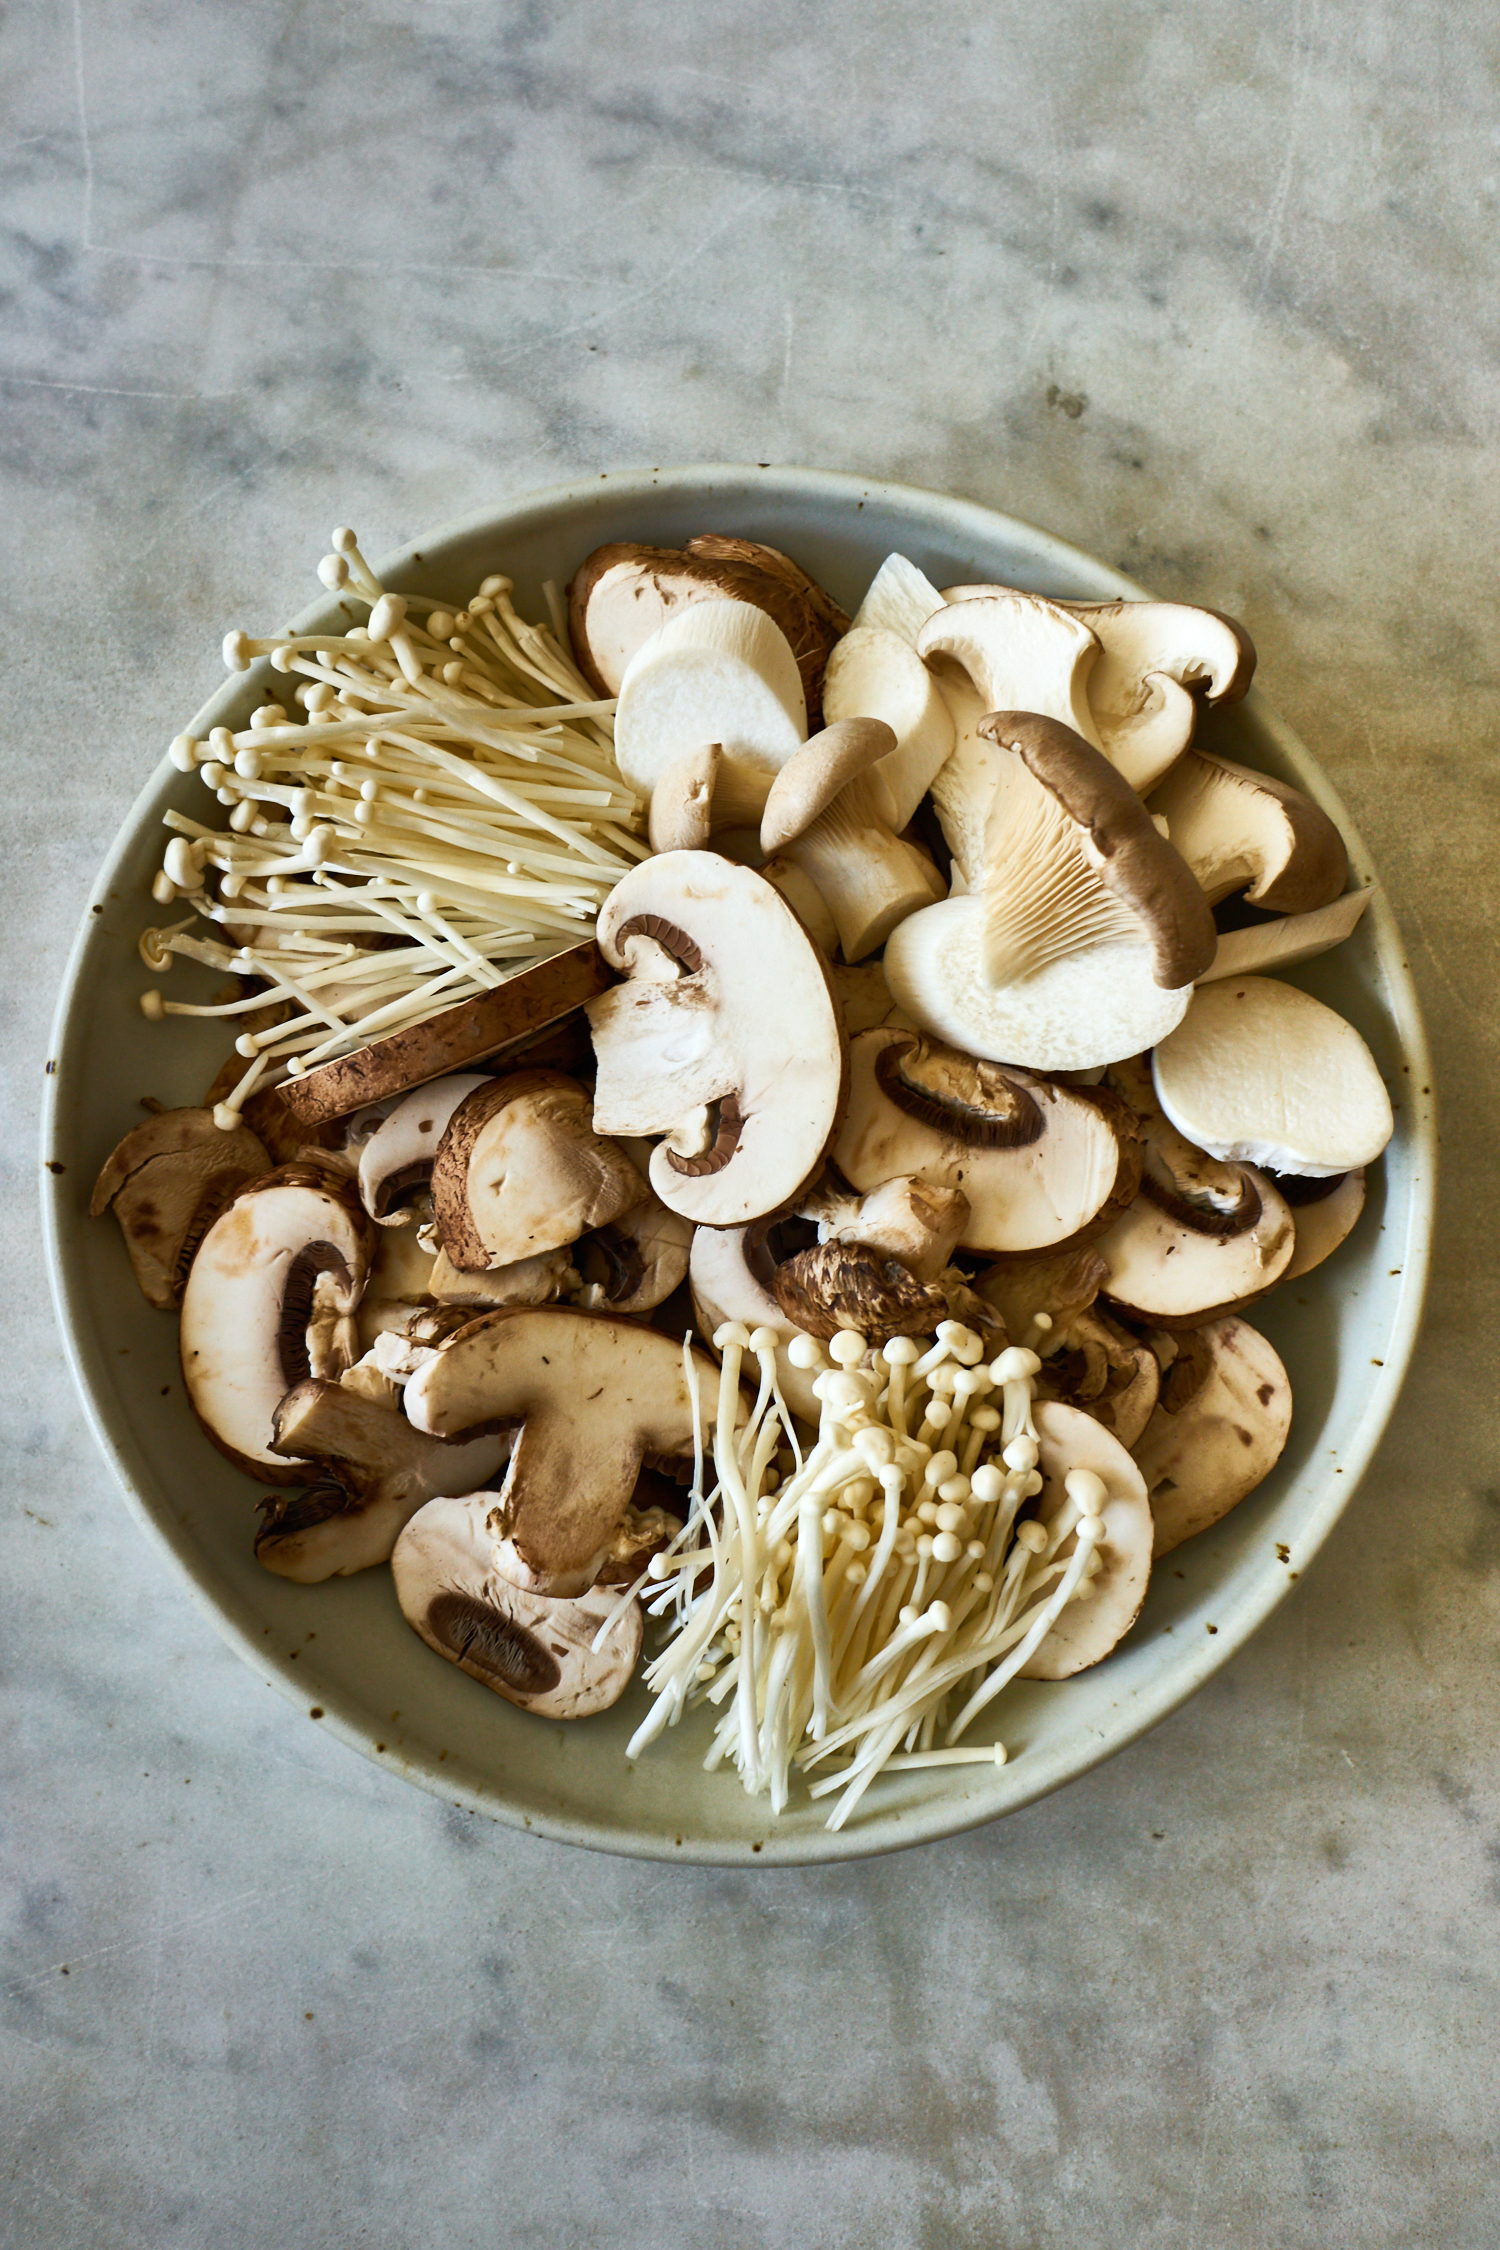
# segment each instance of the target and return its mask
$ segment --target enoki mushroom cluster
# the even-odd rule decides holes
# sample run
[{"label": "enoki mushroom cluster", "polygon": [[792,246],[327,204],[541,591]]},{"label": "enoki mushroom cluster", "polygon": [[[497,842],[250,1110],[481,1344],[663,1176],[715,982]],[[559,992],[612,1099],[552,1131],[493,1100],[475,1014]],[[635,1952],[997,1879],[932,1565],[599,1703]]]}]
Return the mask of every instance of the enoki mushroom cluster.
[{"label": "enoki mushroom cluster", "polygon": [[[775,1379],[775,1332],[728,1323],[713,1337],[723,1363],[713,1450],[717,1481],[649,1570],[647,1608],[670,1619],[671,1639],[644,1674],[657,1702],[628,1747],[632,1757],[697,1702],[722,1707],[707,1765],[733,1758],[747,1791],[785,1807],[792,1764],[815,1774],[810,1794],[837,1798],[828,1826],[841,1828],[876,1775],[892,1767],[1002,1762],[1004,1748],[960,1746],[971,1723],[1035,1655],[1067,1603],[1086,1594],[1098,1570],[1107,1485],[1090,1469],[1067,1472],[1064,1503],[1046,1523],[1022,1514],[1043,1488],[1032,1408],[1039,1357],[1014,1346],[987,1360],[984,1339],[960,1322],[945,1321],[930,1348],[903,1336],[872,1352],[861,1335],[845,1329],[827,1347],[799,1335],[789,1348],[798,1366],[814,1368],[821,1411],[817,1442],[804,1458]],[[759,1394],[749,1418],[741,1421],[740,1374],[747,1353],[759,1364]]]},{"label": "enoki mushroom cluster", "polygon": [[166,1000],[156,986],[143,994],[143,1012],[247,1018],[236,1045],[248,1068],[215,1115],[228,1129],[250,1093],[480,993],[586,935],[611,888],[646,852],[639,799],[619,775],[612,752],[613,700],[595,700],[554,633],[517,616],[508,578],[488,576],[465,610],[384,591],[348,530],[339,530],[319,575],[349,610],[344,632],[225,638],[224,657],[231,671],[267,656],[289,692],[257,708],[247,729],[175,738],[169,754],[182,771],[196,770],[229,814],[227,829],[168,812],[172,836],[152,892],[158,904],[190,906],[186,919],[142,937],[145,963],[160,972],[179,954],[255,983],[232,998],[201,1007]]}]

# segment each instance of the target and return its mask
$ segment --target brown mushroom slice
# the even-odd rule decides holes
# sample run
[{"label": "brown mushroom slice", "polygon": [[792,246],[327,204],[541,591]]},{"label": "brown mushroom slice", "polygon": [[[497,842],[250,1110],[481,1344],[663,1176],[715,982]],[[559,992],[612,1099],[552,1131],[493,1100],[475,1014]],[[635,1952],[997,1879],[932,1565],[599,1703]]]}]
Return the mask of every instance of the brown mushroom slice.
[{"label": "brown mushroom slice", "polygon": [[383,1228],[399,1228],[411,1224],[411,1210],[397,1208],[400,1197],[429,1182],[438,1147],[455,1110],[467,1097],[493,1081],[478,1073],[455,1073],[430,1082],[399,1101],[361,1144],[358,1160],[359,1192],[366,1211]]},{"label": "brown mushroom slice", "polygon": [[169,1310],[180,1305],[192,1257],[210,1225],[245,1182],[271,1170],[271,1159],[255,1134],[242,1126],[225,1133],[215,1123],[211,1109],[185,1108],[159,1111],[127,1134],[107,1159],[94,1186],[89,1207],[91,1217],[112,1210],[121,1228],[134,1274],[144,1296],[156,1309]]},{"label": "brown mushroom slice", "polygon": [[443,1247],[454,1266],[469,1273],[510,1264],[564,1246],[591,1229],[611,1223],[646,1197],[647,1185],[625,1154],[596,1131],[588,1091],[561,1073],[532,1070],[483,1081],[454,1110],[439,1143],[432,1173],[432,1196]]},{"label": "brown mushroom slice", "polygon": [[987,1063],[887,1026],[862,1033],[851,1045],[851,1092],[847,1118],[833,1158],[850,1185],[865,1193],[887,1180],[906,1175],[962,1191],[970,1205],[963,1247],[992,1254],[1034,1251],[1077,1239],[1086,1230],[1108,1224],[1111,1211],[1134,1194],[1139,1175],[1139,1136],[1127,1108],[1094,1090],[1064,1086],[1033,1073]]},{"label": "brown mushroom slice", "polygon": [[1292,968],[1342,943],[1357,927],[1374,894],[1372,886],[1349,893],[1310,913],[1287,916],[1220,933],[1212,963],[1197,980],[1200,985],[1233,976]]},{"label": "brown mushroom slice", "polygon": [[1328,906],[1341,895],[1349,870],[1344,842],[1332,820],[1304,794],[1271,775],[1250,769],[1200,749],[1187,749],[1151,796],[1150,811],[1166,819],[1171,839],[1213,904],[1241,890],[1250,904],[1291,915]]},{"label": "brown mushroom slice", "polygon": [[291,1390],[276,1411],[273,1450],[293,1459],[320,1463],[328,1482],[316,1492],[269,1505],[255,1543],[256,1558],[272,1573],[307,1585],[350,1574],[389,1560],[398,1536],[415,1511],[438,1495],[462,1495],[490,1484],[508,1452],[509,1436],[487,1433],[469,1440],[448,1441],[418,1432],[398,1409],[376,1403],[343,1385],[310,1380]]},{"label": "brown mushroom slice", "polygon": [[230,1459],[264,1482],[315,1482],[321,1473],[313,1462],[289,1462],[273,1450],[276,1411],[284,1395],[311,1376],[334,1381],[362,1355],[354,1316],[365,1285],[373,1229],[354,1196],[352,1180],[342,1167],[305,1158],[252,1182],[209,1229],[193,1262],[183,1297],[179,1347],[189,1401],[209,1437]]},{"label": "brown mushroom slice", "polygon": [[609,1225],[595,1230],[576,1245],[574,1253],[581,1284],[579,1302],[587,1308],[634,1315],[652,1311],[667,1300],[686,1278],[694,1229],[690,1221],[667,1209],[653,1193]]},{"label": "brown mushroom slice", "polygon": [[822,1405],[811,1387],[820,1370],[799,1368],[789,1357],[787,1346],[800,1331],[781,1306],[773,1290],[776,1263],[766,1243],[771,1221],[764,1219],[741,1228],[696,1227],[690,1250],[689,1282],[694,1320],[699,1334],[708,1342],[726,1322],[740,1322],[751,1332],[763,1327],[777,1334],[776,1379],[786,1403],[799,1420],[818,1427]]},{"label": "brown mushroom slice", "polygon": [[841,1018],[826,963],[780,894],[758,874],[708,853],[676,853],[645,860],[618,884],[599,915],[599,944],[628,979],[587,1009],[598,1065],[593,1118],[601,1134],[669,1135],[650,1157],[650,1182],[664,1205],[696,1223],[733,1226],[788,1205],[820,1166],[843,1112],[846,1060]]},{"label": "brown mushroom slice", "polygon": [[[610,1708],[628,1685],[640,1653],[643,1627],[639,1602],[622,1603],[617,1589],[600,1587],[575,1598],[550,1598],[513,1585],[493,1568],[493,1540],[485,1523],[494,1495],[435,1498],[411,1518],[396,1544],[391,1567],[402,1614],[434,1651],[507,1700],[541,1717],[580,1719]],[[593,1643],[614,1617],[599,1650]]]},{"label": "brown mushroom slice", "polygon": [[627,1319],[556,1307],[499,1310],[471,1322],[410,1378],[405,1393],[406,1412],[416,1427],[444,1437],[496,1422],[520,1425],[504,1484],[495,1501],[499,1536],[508,1537],[538,1582],[557,1594],[576,1594],[591,1585],[631,1499],[646,1455],[691,1456],[696,1423],[701,1436],[713,1427],[719,1376],[711,1359],[697,1353],[698,1398],[690,1393],[681,1343]]},{"label": "brown mushroom slice", "polygon": [[1207,1324],[1180,1342],[1192,1345],[1168,1367],[1156,1410],[1133,1449],[1148,1489],[1155,1528],[1154,1553],[1158,1558],[1221,1519],[1268,1475],[1284,1449],[1291,1421],[1292,1395],[1285,1367],[1266,1338],[1242,1320],[1231,1316]]},{"label": "brown mushroom slice", "polygon": [[1293,1280],[1315,1269],[1337,1250],[1353,1229],[1363,1210],[1366,1192],[1365,1171],[1361,1168],[1342,1175],[1318,1176],[1284,1175],[1277,1184],[1292,1210],[1295,1228],[1295,1248],[1281,1279]]},{"label": "brown mushroom slice", "polygon": [[[1070,1506],[1064,1483],[1070,1471],[1087,1470],[1102,1478],[1109,1494],[1102,1508],[1103,1528],[1096,1551],[1100,1565],[1085,1594],[1066,1605],[1021,1674],[1022,1678],[1063,1680],[1103,1659],[1119,1642],[1138,1617],[1150,1578],[1154,1527],[1144,1479],[1135,1461],[1120,1441],[1087,1413],[1061,1403],[1040,1401],[1032,1407],[1044,1487],[1035,1504],[1035,1517],[1047,1528]],[[1071,1532],[1060,1545],[1059,1558],[1066,1562],[1076,1542]]]},{"label": "brown mushroom slice", "polygon": [[1040,1348],[1043,1355],[1038,1395],[1081,1407],[1130,1450],[1148,1425],[1160,1391],[1160,1364],[1151,1349],[1095,1306],[1078,1312],[1065,1326],[1056,1326]]}]

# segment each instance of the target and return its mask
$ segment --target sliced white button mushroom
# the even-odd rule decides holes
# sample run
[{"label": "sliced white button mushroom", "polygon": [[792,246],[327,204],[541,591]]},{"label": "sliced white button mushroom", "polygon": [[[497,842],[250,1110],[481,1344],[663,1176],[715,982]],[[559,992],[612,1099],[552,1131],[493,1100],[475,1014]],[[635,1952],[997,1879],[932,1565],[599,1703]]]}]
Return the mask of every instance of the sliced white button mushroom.
[{"label": "sliced white button mushroom", "polygon": [[846,1072],[842,1023],[826,963],[776,889],[756,873],[708,853],[677,853],[645,860],[614,889],[601,912],[597,933],[604,953],[630,979],[590,1005],[587,1011],[598,1064],[593,1117],[601,1134],[672,1135],[650,1158],[650,1184],[667,1207],[700,1224],[737,1225],[789,1204],[818,1169],[841,1116]]},{"label": "sliced white button mushroom", "polygon": [[812,1386],[823,1364],[804,1369],[790,1358],[788,1346],[799,1332],[783,1310],[772,1290],[776,1264],[767,1246],[770,1221],[762,1220],[740,1228],[696,1227],[690,1251],[689,1280],[695,1326],[702,1337],[710,1339],[727,1323],[741,1323],[749,1333],[765,1329],[776,1335],[776,1379],[790,1410],[802,1421],[817,1427],[823,1410]]},{"label": "sliced white button mushroom", "polygon": [[495,1311],[470,1323],[409,1379],[405,1395],[406,1412],[416,1427],[447,1437],[496,1423],[519,1424],[504,1485],[495,1501],[498,1535],[509,1538],[536,1580],[554,1593],[572,1595],[591,1585],[635,1489],[646,1455],[692,1456],[695,1422],[702,1440],[715,1415],[718,1389],[717,1369],[702,1353],[695,1355],[701,1376],[696,1404],[689,1390],[681,1343],[630,1320],[558,1307]]},{"label": "sliced white button mushroom", "polygon": [[1284,1173],[1335,1175],[1367,1165],[1384,1149],[1394,1127],[1390,1099],[1369,1049],[1353,1026],[1312,996],[1278,980],[1243,975],[1201,987],[1180,1026],[1158,1046],[1152,1062],[1156,1093],[1164,1112],[1180,1132],[1211,1155]]},{"label": "sliced white button mushroom", "polygon": [[720,744],[726,757],[773,774],[796,752],[808,733],[801,676],[786,637],[763,610],[741,601],[712,600],[678,610],[635,652],[622,680],[614,723],[614,749],[620,771],[633,786],[650,796],[660,776],[681,756],[710,741]]},{"label": "sliced white button mushroom", "polygon": [[444,1248],[454,1266],[472,1272],[508,1265],[566,1245],[593,1228],[608,1224],[646,1197],[647,1185],[622,1151],[595,1130],[588,1092],[563,1073],[531,1070],[484,1081],[458,1104],[443,1132],[432,1172],[432,1197]]},{"label": "sliced white button mushroom", "polygon": [[990,1254],[1028,1252],[1060,1244],[1107,1223],[1110,1211],[1133,1196],[1140,1177],[1140,1137],[1126,1106],[1110,1096],[1057,1084],[1030,1072],[998,1067],[886,1026],[863,1033],[851,1044],[851,1088],[848,1114],[833,1159],[851,1185],[865,1193],[903,1174],[962,1191],[970,1206],[963,1246]]},{"label": "sliced white button mushroom", "polygon": [[1257,972],[1289,969],[1342,943],[1359,923],[1373,895],[1372,887],[1348,893],[1323,908],[1220,934],[1212,963],[1197,981],[1202,984]]},{"label": "sliced white button mushroom", "polygon": [[1311,800],[1285,782],[1199,749],[1188,749],[1151,796],[1151,812],[1166,819],[1171,839],[1213,904],[1240,890],[1250,904],[1289,914],[1310,912],[1338,900],[1348,875],[1347,854],[1336,825]]},{"label": "sliced white button mushroom", "polygon": [[1221,1519],[1267,1476],[1284,1449],[1292,1415],[1292,1392],[1284,1365],[1266,1338],[1243,1321],[1231,1315],[1171,1341],[1178,1353],[1165,1372],[1158,1406],[1133,1450],[1147,1485],[1155,1527],[1154,1553],[1158,1558]]},{"label": "sliced white button mushroom", "polygon": [[179,1306],[192,1258],[208,1227],[247,1181],[271,1170],[271,1159],[257,1137],[243,1125],[225,1133],[215,1124],[211,1107],[160,1111],[135,1128],[115,1148],[99,1174],[89,1203],[91,1217],[112,1209],[120,1225],[136,1279],[149,1304],[164,1311]]},{"label": "sliced white button mushroom", "polygon": [[429,1182],[439,1143],[456,1108],[467,1096],[492,1081],[481,1075],[463,1072],[434,1080],[402,1099],[364,1142],[359,1157],[359,1192],[366,1211],[384,1228],[407,1227],[412,1217],[410,1210],[394,1208],[402,1195]]},{"label": "sliced white button mushroom", "polygon": [[305,1159],[252,1183],[208,1230],[193,1262],[183,1299],[179,1346],[189,1401],[210,1438],[229,1458],[265,1482],[313,1481],[319,1473],[312,1464],[290,1462],[273,1450],[275,1412],[285,1394],[310,1376],[335,1380],[361,1355],[354,1315],[365,1284],[373,1230],[355,1198],[352,1178],[340,1167]]},{"label": "sliced white button mushroom", "polygon": [[919,568],[898,552],[885,559],[874,577],[853,620],[853,631],[871,627],[894,631],[914,646],[923,623],[943,606],[943,596]]},{"label": "sliced white button mushroom", "polygon": [[1285,1175],[1279,1185],[1293,1212],[1296,1238],[1293,1255],[1281,1278],[1289,1281],[1313,1270],[1331,1256],[1352,1231],[1363,1209],[1366,1191],[1364,1169],[1356,1169],[1344,1175],[1329,1175],[1321,1178]]},{"label": "sliced white button mushroom", "polygon": [[464,1494],[491,1483],[508,1452],[509,1437],[489,1433],[468,1441],[449,1442],[418,1432],[398,1409],[376,1403],[343,1385],[309,1380],[294,1388],[277,1408],[273,1450],[295,1460],[318,1462],[327,1482],[317,1491],[270,1504],[255,1543],[256,1558],[272,1573],[309,1585],[388,1561],[400,1533],[415,1511],[440,1494]]},{"label": "sliced white button mushroom", "polygon": [[905,829],[955,745],[954,722],[932,676],[909,641],[891,630],[866,626],[851,630],[832,650],[823,686],[823,715],[827,724],[864,717],[881,720],[892,728],[896,741],[877,769],[890,795],[890,823],[897,832]]},{"label": "sliced white button mushroom", "polygon": [[1080,1409],[1040,1400],[1033,1408],[1043,1489],[1036,1503],[1036,1519],[1055,1539],[1058,1526],[1071,1525],[1056,1545],[1056,1560],[1065,1563],[1074,1549],[1079,1510],[1066,1490],[1071,1477],[1078,1472],[1090,1473],[1103,1481],[1102,1529],[1096,1549],[1098,1568],[1086,1592],[1068,1604],[1020,1675],[1032,1679],[1063,1680],[1101,1660],[1116,1646],[1138,1617],[1150,1578],[1154,1529],[1145,1483],[1138,1467],[1120,1441]]},{"label": "sliced white button mushroom", "polygon": [[[391,1559],[402,1614],[433,1650],[506,1699],[539,1716],[565,1720],[591,1716],[612,1706],[627,1687],[640,1653],[643,1626],[639,1602],[622,1603],[616,1590],[601,1587],[570,1599],[549,1598],[512,1585],[493,1568],[493,1539],[485,1524],[491,1495],[433,1499],[405,1526]],[[593,1645],[613,1615],[614,1621],[598,1650]]]},{"label": "sliced white button mushroom", "polygon": [[897,922],[943,895],[943,884],[930,857],[897,834],[892,797],[881,772],[893,733],[881,719],[860,718],[837,721],[801,748],[773,780],[761,821],[760,844],[766,855],[780,855],[802,870],[828,904],[845,961],[856,961],[881,946]]}]

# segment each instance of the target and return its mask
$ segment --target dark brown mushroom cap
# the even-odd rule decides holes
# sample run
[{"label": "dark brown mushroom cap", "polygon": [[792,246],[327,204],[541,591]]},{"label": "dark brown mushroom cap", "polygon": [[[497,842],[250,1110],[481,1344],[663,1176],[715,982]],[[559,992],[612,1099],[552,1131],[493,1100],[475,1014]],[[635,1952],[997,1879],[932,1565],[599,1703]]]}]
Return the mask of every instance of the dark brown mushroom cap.
[{"label": "dark brown mushroom cap", "polygon": [[895,1337],[931,1334],[948,1315],[948,1304],[940,1288],[919,1284],[900,1260],[882,1257],[859,1243],[831,1240],[810,1247],[774,1267],[773,1286],[776,1300],[789,1323],[808,1334],[827,1340],[843,1329],[857,1330],[871,1345],[882,1345]]},{"label": "dark brown mushroom cap", "polygon": [[221,1132],[208,1109],[186,1108],[159,1112],[135,1128],[113,1149],[95,1184],[89,1206],[91,1217],[112,1208],[120,1225],[136,1279],[149,1304],[164,1310],[179,1306],[193,1255],[209,1227],[248,1180],[271,1170],[271,1160],[258,1138],[244,1126]]},{"label": "dark brown mushroom cap", "polygon": [[1158,832],[1142,800],[1103,754],[1068,727],[1040,714],[1010,711],[989,714],[979,722],[978,733],[1001,748],[1015,750],[1027,769],[1082,831],[1101,881],[1144,924],[1153,948],[1155,982],[1174,991],[1192,983],[1212,962],[1218,938],[1208,901],[1180,853]]}]

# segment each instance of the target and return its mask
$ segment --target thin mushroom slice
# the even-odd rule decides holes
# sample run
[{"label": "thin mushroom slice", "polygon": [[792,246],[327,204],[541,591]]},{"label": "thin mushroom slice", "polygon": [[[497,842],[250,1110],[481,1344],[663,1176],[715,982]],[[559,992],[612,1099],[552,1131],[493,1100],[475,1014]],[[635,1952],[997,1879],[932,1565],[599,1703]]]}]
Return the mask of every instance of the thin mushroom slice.
[{"label": "thin mushroom slice", "polygon": [[469,1273],[510,1264],[563,1247],[591,1229],[612,1223],[647,1196],[646,1182],[623,1152],[596,1130],[588,1091],[561,1072],[530,1070],[480,1082],[453,1110],[438,1145],[432,1172],[432,1198],[443,1246],[453,1265]]},{"label": "thin mushroom slice", "polygon": [[863,1194],[898,1176],[914,1176],[932,1185],[960,1189],[969,1202],[962,1247],[991,1255],[1048,1249],[1108,1224],[1111,1212],[1134,1196],[1139,1178],[1139,1133],[1130,1110],[1112,1096],[1056,1083],[1033,1072],[977,1062],[971,1056],[890,1027],[876,1027],[851,1042],[851,1102],[833,1157],[844,1177]]},{"label": "thin mushroom slice", "polygon": [[1098,1566],[1085,1594],[1068,1603],[1020,1675],[1030,1679],[1060,1680],[1071,1676],[1106,1657],[1136,1622],[1149,1584],[1154,1528],[1144,1479],[1135,1461],[1117,1438],[1081,1409],[1041,1400],[1032,1407],[1044,1487],[1035,1505],[1036,1518],[1053,1537],[1059,1524],[1074,1523],[1057,1544],[1056,1559],[1066,1564],[1076,1542],[1077,1509],[1066,1492],[1067,1478],[1075,1471],[1089,1472],[1101,1479],[1107,1491],[1102,1510],[1102,1530],[1095,1552]]},{"label": "thin mushroom slice", "polygon": [[896,741],[876,768],[890,797],[891,825],[898,833],[910,823],[921,801],[955,747],[955,724],[932,675],[908,640],[892,630],[866,626],[849,631],[831,652],[823,689],[823,711],[826,724],[861,718],[880,720],[891,727]]},{"label": "thin mushroom slice", "polygon": [[1180,1353],[1167,1368],[1157,1408],[1133,1449],[1147,1486],[1155,1528],[1153,1552],[1158,1558],[1220,1520],[1266,1477],[1284,1450],[1292,1414],[1292,1393],[1285,1367],[1269,1342],[1246,1322],[1231,1316],[1203,1326],[1189,1336],[1171,1339]]},{"label": "thin mushroom slice", "polygon": [[[543,1718],[574,1719],[596,1715],[617,1701],[630,1680],[640,1653],[643,1625],[639,1602],[622,1603],[617,1590],[600,1588],[573,1598],[551,1598],[514,1586],[493,1568],[493,1539],[485,1523],[493,1495],[434,1498],[405,1526],[392,1557],[393,1576],[402,1613],[431,1649],[507,1700]],[[600,1648],[594,1645],[607,1625]]]},{"label": "thin mushroom slice", "polygon": [[409,1226],[413,1215],[409,1208],[398,1207],[402,1196],[429,1183],[439,1144],[455,1110],[466,1097],[491,1082],[484,1075],[460,1072],[432,1081],[402,1099],[364,1141],[359,1153],[359,1193],[367,1213],[383,1228]]},{"label": "thin mushroom slice", "polygon": [[121,1228],[135,1278],[149,1304],[164,1311],[180,1306],[190,1264],[204,1233],[244,1184],[271,1169],[271,1159],[258,1138],[242,1125],[226,1133],[216,1125],[210,1107],[159,1111],[126,1135],[110,1155],[96,1180],[89,1207],[91,1217],[111,1209]]},{"label": "thin mushroom slice", "polygon": [[1278,1185],[1292,1210],[1295,1227],[1295,1249],[1281,1279],[1293,1280],[1311,1271],[1328,1259],[1351,1233],[1362,1212],[1366,1194],[1365,1171],[1361,1168],[1340,1176],[1313,1177],[1285,1175]]},{"label": "thin mushroom slice", "polygon": [[1276,979],[1240,975],[1201,987],[1180,1026],[1158,1046],[1153,1059],[1155,1090],[1162,1109],[1179,1131],[1211,1155],[1284,1173],[1330,1175],[1364,1167],[1382,1152],[1394,1128],[1390,1098],[1370,1050],[1353,1026],[1313,996]]},{"label": "thin mushroom slice", "polygon": [[1342,894],[1348,871],[1346,848],[1333,820],[1301,792],[1276,778],[1199,749],[1188,749],[1152,794],[1150,810],[1167,821],[1169,836],[1213,904],[1241,890],[1250,904],[1291,915],[1327,907]]},{"label": "thin mushroom slice", "polygon": [[643,1314],[663,1304],[686,1278],[694,1229],[690,1221],[667,1209],[653,1193],[616,1220],[584,1237],[574,1248],[581,1284],[578,1301],[586,1308],[625,1314]]}]

